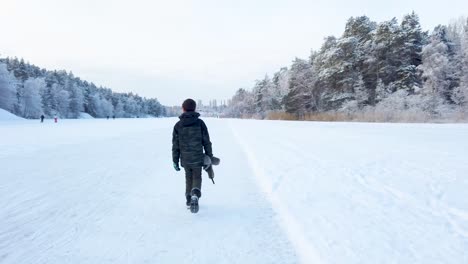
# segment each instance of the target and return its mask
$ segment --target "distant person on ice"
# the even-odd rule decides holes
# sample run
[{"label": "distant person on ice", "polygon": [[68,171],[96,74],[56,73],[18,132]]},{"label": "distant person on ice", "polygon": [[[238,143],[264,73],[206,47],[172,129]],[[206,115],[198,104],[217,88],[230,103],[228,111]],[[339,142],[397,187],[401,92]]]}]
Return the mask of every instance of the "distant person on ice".
[{"label": "distant person on ice", "polygon": [[44,121],[45,116],[43,114],[40,116],[41,122],[42,124]]},{"label": "distant person on ice", "polygon": [[188,99],[183,102],[182,106],[183,114],[178,118],[181,120],[176,123],[173,130],[172,145],[173,166],[176,171],[180,171],[179,163],[179,159],[185,171],[186,183],[185,193],[186,199],[186,204],[190,209],[192,213],[198,212],[198,201],[201,196],[202,174],[202,168],[205,163],[205,155],[213,159],[212,146],[207,127],[203,121],[199,118],[200,114],[196,112],[196,103],[193,99]]}]

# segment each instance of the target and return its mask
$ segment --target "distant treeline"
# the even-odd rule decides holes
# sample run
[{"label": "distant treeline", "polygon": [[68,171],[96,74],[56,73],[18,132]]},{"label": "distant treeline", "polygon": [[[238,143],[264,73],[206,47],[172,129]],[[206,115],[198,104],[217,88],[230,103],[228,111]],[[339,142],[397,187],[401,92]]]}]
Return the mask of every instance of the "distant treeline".
[{"label": "distant treeline", "polygon": [[25,62],[16,58],[1,58],[0,63],[0,107],[22,117],[29,118],[37,118],[42,114],[51,117],[56,115],[63,118],[78,118],[82,112],[98,118],[109,116],[123,117],[152,116],[165,116],[166,110],[156,99],[147,99],[132,93],[117,93],[108,88],[98,87],[94,84],[74,76],[73,73],[62,70],[58,71],[50,71]]},{"label": "distant treeline", "polygon": [[283,68],[270,78],[269,76],[257,81],[253,89],[239,89],[231,100],[226,114],[235,117],[280,118],[303,119],[322,113],[335,113],[346,119],[352,119],[366,114],[380,117],[378,121],[401,120],[403,116],[412,116],[418,119],[429,119],[448,118],[468,114],[468,19],[460,19],[447,26],[439,25],[430,32],[425,31],[421,28],[418,16],[414,12],[403,17],[401,24],[394,18],[388,21],[377,23],[365,16],[349,18],[342,37],[328,36],[318,51],[312,51],[308,59],[295,59],[289,68]]}]

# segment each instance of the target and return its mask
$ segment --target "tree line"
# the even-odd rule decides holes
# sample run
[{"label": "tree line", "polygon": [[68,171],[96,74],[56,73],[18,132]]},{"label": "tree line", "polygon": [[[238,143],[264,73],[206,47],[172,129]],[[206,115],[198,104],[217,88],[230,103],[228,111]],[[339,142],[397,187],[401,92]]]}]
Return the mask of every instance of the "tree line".
[{"label": "tree line", "polygon": [[94,83],[86,81],[74,76],[72,72],[60,71],[49,71],[15,58],[2,58],[0,62],[0,107],[24,118],[37,118],[43,114],[48,117],[58,116],[62,118],[79,118],[82,113],[87,113],[93,117],[100,118],[109,116],[122,117],[155,116],[165,116],[166,110],[157,99],[148,99],[132,93],[117,93],[108,88],[96,86]]},{"label": "tree line", "polygon": [[337,112],[351,114],[367,112],[377,112],[388,115],[396,115],[410,112],[430,118],[442,117],[457,113],[468,113],[468,19],[461,19],[448,25],[439,25],[430,32],[422,30],[417,14],[413,13],[404,16],[400,24],[396,18],[379,23],[372,21],[366,16],[352,17],[347,21],[344,32],[341,37],[330,36],[326,38],[320,49],[312,52],[309,58],[305,59],[296,58],[288,68],[282,68],[271,77],[267,75],[262,79],[257,81],[252,89],[239,89],[231,99],[226,114],[233,117],[252,116],[266,119],[271,112],[285,112],[299,119],[310,113]]}]

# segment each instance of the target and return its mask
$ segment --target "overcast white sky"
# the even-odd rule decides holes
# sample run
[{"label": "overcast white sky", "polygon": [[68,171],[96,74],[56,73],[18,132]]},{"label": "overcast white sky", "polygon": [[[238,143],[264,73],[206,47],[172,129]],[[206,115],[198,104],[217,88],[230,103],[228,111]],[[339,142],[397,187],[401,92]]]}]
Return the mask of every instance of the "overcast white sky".
[{"label": "overcast white sky", "polygon": [[266,73],[271,74],[283,66],[288,66],[295,56],[306,58],[312,49],[318,49],[326,35],[341,35],[347,19],[351,16],[367,15],[373,20],[378,22],[396,17],[400,20],[402,16],[414,10],[419,16],[424,29],[428,30],[439,24],[447,24],[450,20],[468,14],[468,0],[433,1],[429,0],[389,0],[385,1],[367,0],[290,0],[286,1],[264,0],[192,0],[14,0],[0,0],[0,56],[17,56],[46,69],[65,69],[86,80],[111,88],[116,91],[132,91],[147,97],[156,97],[165,105],[179,105],[183,99],[190,97],[206,101],[210,99],[227,99],[240,87],[250,88],[256,79],[262,78]]}]

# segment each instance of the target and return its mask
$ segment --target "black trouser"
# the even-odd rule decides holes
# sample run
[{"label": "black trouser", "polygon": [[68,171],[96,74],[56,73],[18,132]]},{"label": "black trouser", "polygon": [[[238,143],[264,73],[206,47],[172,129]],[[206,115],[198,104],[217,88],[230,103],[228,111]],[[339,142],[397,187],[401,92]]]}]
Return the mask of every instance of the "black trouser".
[{"label": "black trouser", "polygon": [[199,197],[201,197],[201,190],[202,178],[201,176],[202,172],[202,168],[200,167],[191,168],[189,167],[185,167],[186,183],[186,187],[185,194],[186,196],[190,196],[194,194],[198,196]]}]

